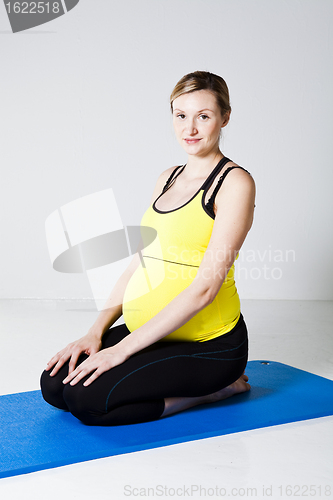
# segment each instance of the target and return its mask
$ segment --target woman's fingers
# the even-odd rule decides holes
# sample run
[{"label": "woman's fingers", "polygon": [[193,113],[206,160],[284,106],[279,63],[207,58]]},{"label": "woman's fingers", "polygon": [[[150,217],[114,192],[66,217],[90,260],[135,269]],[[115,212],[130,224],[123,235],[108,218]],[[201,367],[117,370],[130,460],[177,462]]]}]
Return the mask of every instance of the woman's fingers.
[{"label": "woman's fingers", "polygon": [[81,363],[73,372],[68,374],[68,375],[63,381],[64,384],[70,383],[71,386],[75,385],[83,378],[94,370],[98,369],[98,362],[88,362],[89,358],[85,362]]},{"label": "woman's fingers", "polygon": [[111,355],[104,352],[99,352],[95,354],[90,356],[83,362],[71,373],[63,380],[64,384],[70,383],[72,386],[77,384],[78,382],[91,373],[92,373],[91,377],[84,382],[84,386],[90,385],[93,381],[97,379],[101,374],[110,369],[117,364]]},{"label": "woman's fingers", "polygon": [[70,357],[70,353],[66,353],[68,354],[63,354],[58,360],[50,374],[50,376],[54,376],[60,369]]},{"label": "woman's fingers", "polygon": [[60,353],[57,353],[56,355],[52,357],[50,361],[48,361],[48,362],[45,369],[46,369],[46,371],[50,370],[58,361],[60,357]]},{"label": "woman's fingers", "polygon": [[85,353],[89,356],[96,354],[101,348],[101,339],[88,335],[72,343],[68,344],[65,348],[58,352],[47,364],[45,370],[48,371],[52,369],[50,376],[55,376],[69,359],[68,370],[68,375],[72,374],[75,370],[79,359],[81,354]]},{"label": "woman's fingers", "polygon": [[124,362],[126,358],[123,353],[114,352],[114,348],[109,348],[91,355],[71,372],[67,376],[63,381],[64,384],[70,383],[71,386],[75,386],[78,382],[91,373],[93,374],[84,382],[83,386],[88,386],[103,373]]},{"label": "woman's fingers", "polygon": [[85,387],[89,385],[101,375],[105,370],[95,367],[90,367],[90,370],[86,369],[81,371],[70,383],[71,386],[74,386],[90,373],[93,371],[92,375],[86,380],[83,384]]},{"label": "woman's fingers", "polygon": [[88,386],[100,376],[104,371],[105,370],[101,371],[100,369],[96,369],[92,374],[83,384],[86,388]]},{"label": "woman's fingers", "polygon": [[70,374],[74,371],[78,360],[80,355],[82,354],[82,350],[78,349],[76,349],[72,352],[69,364],[69,367],[68,374]]},{"label": "woman's fingers", "polygon": [[71,344],[64,349],[60,351],[48,362],[46,367],[46,371],[49,371],[53,367],[54,367],[49,376],[54,376],[67,361],[70,360],[69,365],[69,374],[74,370],[79,357],[83,350],[79,348],[74,348]]},{"label": "woman's fingers", "polygon": [[47,363],[45,370],[48,371],[53,367],[55,367],[54,368],[50,375],[54,375],[61,367],[64,363],[65,361],[62,360],[62,359],[64,355],[64,350],[63,350],[59,352]]}]

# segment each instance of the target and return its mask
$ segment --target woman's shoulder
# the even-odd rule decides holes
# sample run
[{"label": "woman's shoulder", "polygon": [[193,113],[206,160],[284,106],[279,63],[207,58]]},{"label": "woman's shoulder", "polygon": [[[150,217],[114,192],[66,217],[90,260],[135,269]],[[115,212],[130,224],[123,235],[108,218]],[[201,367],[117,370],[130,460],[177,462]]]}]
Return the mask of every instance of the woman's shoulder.
[{"label": "woman's shoulder", "polygon": [[226,174],[223,180],[225,182],[230,181],[227,183],[241,183],[249,186],[251,185],[255,185],[255,183],[251,173],[244,167],[230,160],[225,166],[222,172],[222,176],[225,172]]},{"label": "woman's shoulder", "polygon": [[226,165],[221,177],[226,173],[223,180],[221,187],[218,192],[216,197],[216,201],[217,205],[223,198],[225,199],[226,195],[232,196],[234,192],[242,192],[244,196],[254,200],[256,192],[256,185],[251,173],[244,167],[234,162],[230,161]]}]

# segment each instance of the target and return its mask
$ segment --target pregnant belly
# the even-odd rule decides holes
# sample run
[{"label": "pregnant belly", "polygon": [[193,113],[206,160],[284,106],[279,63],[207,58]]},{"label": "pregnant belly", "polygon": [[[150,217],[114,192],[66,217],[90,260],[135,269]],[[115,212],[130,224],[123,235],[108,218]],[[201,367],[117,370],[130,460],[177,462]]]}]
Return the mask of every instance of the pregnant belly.
[{"label": "pregnant belly", "polygon": [[153,317],[169,303],[183,290],[192,282],[196,275],[198,268],[164,261],[147,257],[143,259],[145,267],[139,266],[130,279],[125,291],[123,303],[123,314],[126,325],[130,331],[137,329],[148,321]]},{"label": "pregnant belly", "polygon": [[[126,325],[131,332],[145,324],[168,304],[192,282],[196,275],[199,268],[166,262],[159,260],[144,258],[145,267],[139,267],[132,276],[125,291],[123,305],[123,314]],[[233,269],[231,269],[226,280],[212,303],[204,308],[178,329],[164,337],[162,341],[204,341],[218,336],[231,330],[238,320],[240,312],[240,305],[239,298],[233,277]]]}]

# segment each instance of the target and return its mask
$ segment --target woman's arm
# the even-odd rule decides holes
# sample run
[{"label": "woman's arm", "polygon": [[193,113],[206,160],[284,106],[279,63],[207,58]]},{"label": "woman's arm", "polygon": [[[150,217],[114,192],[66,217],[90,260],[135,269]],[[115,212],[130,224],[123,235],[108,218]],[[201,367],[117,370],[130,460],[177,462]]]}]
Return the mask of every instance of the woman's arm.
[{"label": "woman's arm", "polygon": [[89,329],[86,335],[77,340],[72,342],[52,357],[46,365],[46,370],[49,371],[53,368],[49,375],[53,376],[56,375],[60,368],[69,360],[69,367],[68,374],[72,373],[77,363],[79,356],[83,353],[90,356],[97,353],[102,348],[102,338],[107,329],[122,315],[122,304],[125,289],[129,280],[141,261],[137,253],[127,268],[118,280],[104,306],[93,325]]},{"label": "woman's arm", "polygon": [[255,198],[255,184],[252,178],[245,172],[235,168],[227,176],[216,198],[217,212],[210,241],[195,278],[191,284],[150,320],[127,336],[115,346],[104,350],[82,363],[70,376],[65,379],[64,383],[70,382],[74,385],[89,373],[94,372],[84,384],[86,386],[93,382],[101,373],[121,363],[137,352],[166,336],[182,326],[201,310],[213,301],[220,288],[240,249],[252,224]]},{"label": "woman's arm", "polygon": [[[69,360],[69,374],[73,372],[79,357],[83,353],[90,356],[97,353],[101,348],[102,343],[101,341],[104,334],[117,320],[122,314],[122,308],[124,293],[128,283],[134,272],[140,264],[140,258],[137,252],[128,266],[115,285],[102,310],[94,323],[89,329],[87,334],[81,338],[69,344],[50,359],[46,366],[46,370],[53,369],[49,375],[54,376],[65,363]],[[151,204],[161,192],[166,181],[170,174],[172,169],[168,169],[159,176],[152,195]]]},{"label": "woman's arm", "polygon": [[252,225],[253,219],[255,199],[255,184],[253,178],[247,173],[239,169],[233,169],[226,177],[216,197],[217,211],[211,237],[206,251],[195,278],[191,284],[179,294],[166,306],[148,322],[130,334],[118,344],[129,356],[171,333],[182,326],[201,310],[213,301],[220,289]]}]

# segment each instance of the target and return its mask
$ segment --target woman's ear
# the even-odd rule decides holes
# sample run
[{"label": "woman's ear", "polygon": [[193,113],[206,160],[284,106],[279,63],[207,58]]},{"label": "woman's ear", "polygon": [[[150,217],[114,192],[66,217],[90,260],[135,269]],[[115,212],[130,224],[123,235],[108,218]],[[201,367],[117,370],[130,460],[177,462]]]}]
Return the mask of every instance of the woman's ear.
[{"label": "woman's ear", "polygon": [[228,123],[230,119],[230,117],[231,111],[227,111],[224,116],[223,118],[223,122],[222,123],[221,128],[225,127]]}]

